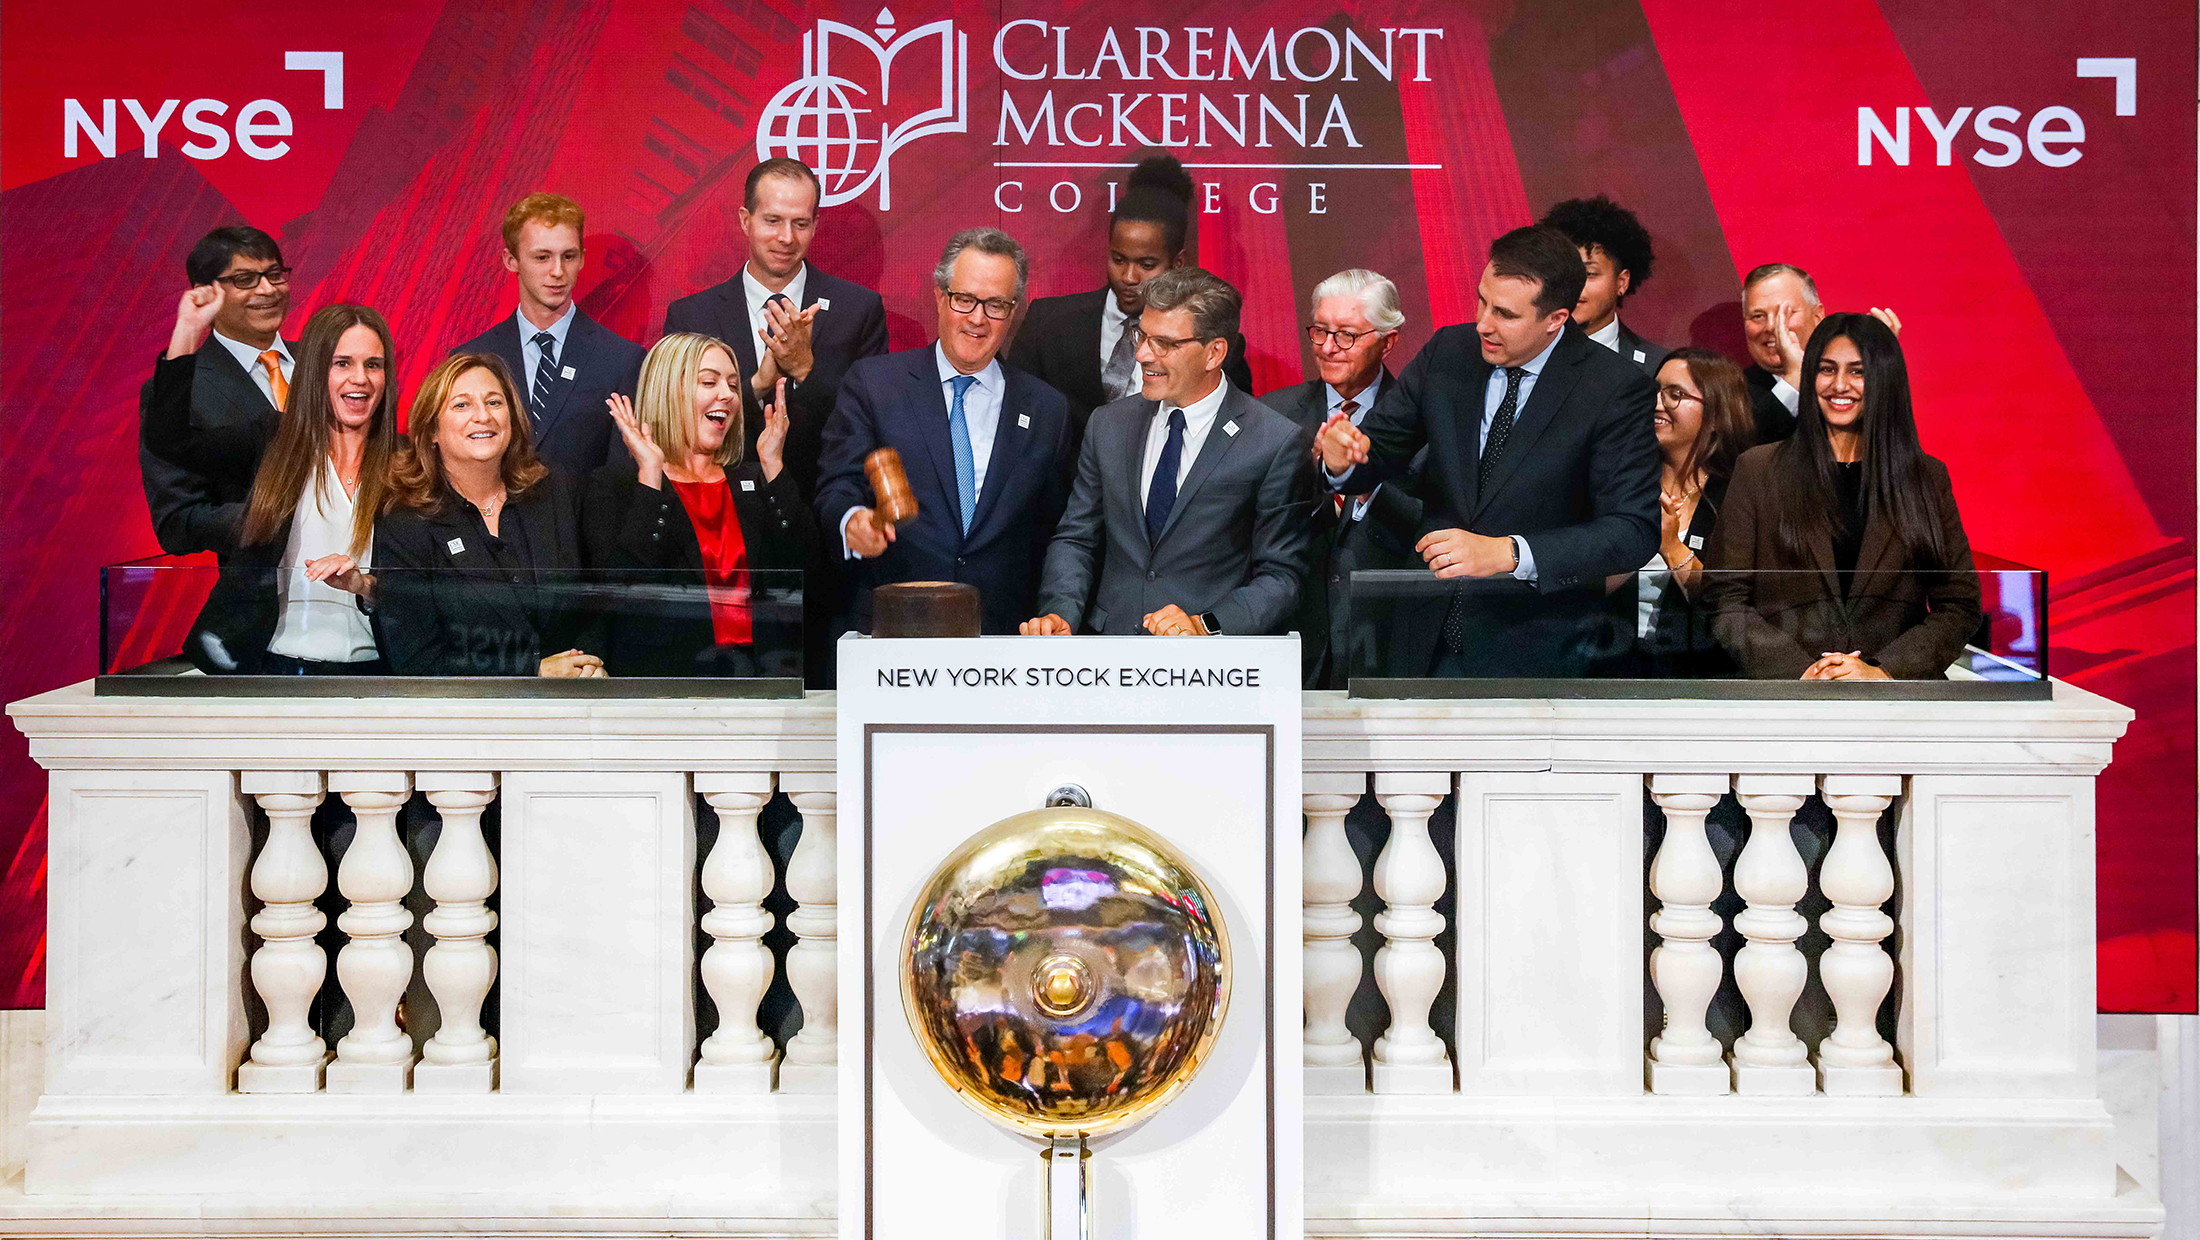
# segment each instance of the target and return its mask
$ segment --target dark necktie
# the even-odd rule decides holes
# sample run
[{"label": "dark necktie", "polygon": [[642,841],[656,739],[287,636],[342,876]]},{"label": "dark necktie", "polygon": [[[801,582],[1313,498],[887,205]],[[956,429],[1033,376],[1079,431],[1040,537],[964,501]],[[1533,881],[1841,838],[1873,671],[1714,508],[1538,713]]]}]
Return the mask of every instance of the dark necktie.
[{"label": "dark necktie", "polygon": [[[767,309],[776,303],[789,309],[793,309],[793,301],[783,293],[772,293],[762,303],[763,307]],[[760,318],[757,326],[766,339],[774,338],[776,334],[771,327],[769,317]]]},{"label": "dark necktie", "polygon": [[1150,545],[1157,544],[1172,512],[1178,490],[1177,478],[1182,453],[1186,423],[1182,409],[1170,409],[1168,434],[1150,484],[1146,503],[1145,520]]},{"label": "dark necktie", "polygon": [[538,424],[546,408],[551,387],[557,368],[555,336],[546,331],[539,331],[531,338],[539,351],[539,358],[529,403],[529,409],[532,420]]},{"label": "dark necktie", "polygon": [[[1349,420],[1359,407],[1359,402],[1355,399],[1348,399],[1340,403],[1339,412]],[[1333,496],[1336,512],[1341,514],[1345,511],[1347,504],[1347,496],[1340,492]]]},{"label": "dark necktie", "polygon": [[1137,320],[1125,315],[1120,334],[1104,366],[1102,381],[1104,391],[1110,401],[1126,397],[1140,387],[1135,359],[1136,341],[1132,329]]},{"label": "dark necktie", "polygon": [[1501,458],[1514,425],[1520,389],[1525,370],[1518,367],[1505,367],[1507,387],[1490,427],[1482,453],[1478,473],[1478,494],[1486,494],[1496,466]]}]

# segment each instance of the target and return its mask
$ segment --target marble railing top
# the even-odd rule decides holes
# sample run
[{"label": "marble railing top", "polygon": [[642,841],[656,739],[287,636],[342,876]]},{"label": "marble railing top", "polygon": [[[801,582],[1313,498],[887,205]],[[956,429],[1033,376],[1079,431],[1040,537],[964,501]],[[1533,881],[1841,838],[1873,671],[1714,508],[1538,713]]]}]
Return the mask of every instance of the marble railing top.
[{"label": "marble railing top", "polygon": [[[2057,681],[2052,698],[2035,702],[1493,699],[1429,701],[1352,700],[1339,692],[1305,693],[1304,752],[1308,772],[1535,770],[1598,772],[1973,773],[2091,774],[2105,766],[2133,714],[2109,700]],[[712,699],[345,699],[97,697],[89,680],[10,704],[7,711],[30,742],[30,755],[47,768],[441,770],[561,769],[822,772],[834,768],[835,696],[827,692],[787,701]]]}]

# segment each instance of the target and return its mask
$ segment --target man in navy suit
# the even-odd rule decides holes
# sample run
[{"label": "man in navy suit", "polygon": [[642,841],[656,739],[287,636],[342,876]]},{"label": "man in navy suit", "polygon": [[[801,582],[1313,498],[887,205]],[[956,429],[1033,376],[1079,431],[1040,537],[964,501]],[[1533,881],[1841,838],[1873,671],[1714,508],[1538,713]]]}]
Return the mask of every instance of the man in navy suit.
[{"label": "man in navy suit", "polygon": [[452,351],[500,356],[521,385],[538,456],[572,480],[584,480],[595,468],[624,455],[605,402],[613,392],[633,399],[645,350],[602,326],[580,311],[573,294],[585,256],[583,242],[584,214],[570,198],[539,192],[523,198],[508,211],[503,225],[504,265],[517,276],[519,299],[516,314]]},{"label": "man in navy suit", "polygon": [[[980,589],[984,632],[1009,634],[1031,612],[1045,550],[1068,498],[1071,464],[1067,400],[1045,383],[996,359],[1026,285],[1028,266],[1022,247],[997,228],[972,228],[951,237],[934,272],[939,339],[927,347],[859,361],[849,369],[825,432],[817,507],[827,543],[859,563],[849,619],[856,629],[868,628],[870,588],[880,584],[916,580],[965,581]],[[896,528],[877,520],[864,470],[865,457],[880,447],[897,448],[919,506],[916,517]]]},{"label": "man in navy suit", "polygon": [[880,294],[810,267],[805,258],[816,228],[820,187],[809,166],[788,157],[760,162],[747,176],[740,219],[749,255],[737,277],[676,301],[668,309],[664,332],[693,332],[727,341],[749,383],[743,395],[749,452],[765,421],[761,408],[782,376],[788,381],[789,430],[783,458],[806,500],[816,496],[824,428],[833,411],[839,386],[853,361],[887,353],[885,317]]}]

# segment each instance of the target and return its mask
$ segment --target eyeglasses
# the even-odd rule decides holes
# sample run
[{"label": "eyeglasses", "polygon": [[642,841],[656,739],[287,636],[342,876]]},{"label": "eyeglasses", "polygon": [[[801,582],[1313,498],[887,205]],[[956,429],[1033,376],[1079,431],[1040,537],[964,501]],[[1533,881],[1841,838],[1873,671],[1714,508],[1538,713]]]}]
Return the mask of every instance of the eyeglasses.
[{"label": "eyeglasses", "polygon": [[1360,331],[1327,328],[1317,325],[1309,325],[1305,330],[1313,346],[1320,348],[1333,339],[1340,350],[1351,350],[1361,339],[1382,334],[1380,331]]},{"label": "eyeglasses", "polygon": [[288,284],[292,269],[278,266],[270,269],[256,271],[248,270],[216,277],[216,281],[230,286],[242,292],[249,292],[255,289],[263,279],[271,286],[280,287]]},{"label": "eyeglasses", "polygon": [[1146,343],[1151,343],[1157,353],[1167,353],[1187,345],[1206,343],[1213,338],[1201,338],[1197,337],[1175,338],[1148,335],[1139,327],[1134,325],[1125,329],[1134,349]]},{"label": "eyeglasses", "polygon": [[982,305],[986,318],[999,321],[1010,319],[1018,303],[1013,299],[1003,298],[981,299],[974,295],[962,292],[951,291],[946,295],[951,309],[958,314],[968,314]]},{"label": "eyeglasses", "polygon": [[1688,401],[1694,401],[1701,403],[1702,398],[1696,394],[1674,385],[1666,385],[1660,389],[1658,395],[1661,403],[1667,406],[1676,407]]}]

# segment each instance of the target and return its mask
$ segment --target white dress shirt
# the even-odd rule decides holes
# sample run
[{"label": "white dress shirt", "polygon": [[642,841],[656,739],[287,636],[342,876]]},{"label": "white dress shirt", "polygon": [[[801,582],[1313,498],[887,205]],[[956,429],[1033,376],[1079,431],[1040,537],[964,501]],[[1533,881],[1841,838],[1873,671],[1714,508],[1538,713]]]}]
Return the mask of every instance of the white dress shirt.
[{"label": "white dress shirt", "polygon": [[[237,361],[271,404],[275,403],[273,390],[267,371],[260,361],[260,350],[214,331],[212,335]],[[295,363],[286,343],[278,335],[271,348],[279,354],[279,364],[287,384],[292,379]]]},{"label": "white dress shirt", "polygon": [[[747,305],[748,317],[752,330],[754,354],[760,363],[769,350],[765,342],[765,328],[767,324],[764,308],[766,302],[775,292],[761,284],[744,264],[742,271],[742,282]],[[806,288],[807,266],[805,261],[779,293],[788,298],[794,311],[803,309]]]},{"label": "white dress shirt", "polygon": [[1103,303],[1099,344],[1099,361],[1103,371],[1113,356],[1114,350],[1132,316],[1127,316],[1120,310],[1112,286],[1100,292]]},{"label": "white dress shirt", "polygon": [[1798,413],[1800,396],[1799,390],[1787,382],[1782,376],[1773,376],[1772,391],[1775,396],[1792,414]]},{"label": "white dress shirt", "polygon": [[1601,329],[1588,335],[1590,340],[1615,352],[1619,351],[1620,320],[1616,316]]},{"label": "white dress shirt", "polygon": [[[309,480],[294,514],[279,573],[280,612],[269,652],[297,659],[342,663],[372,660],[377,655],[371,629],[354,596],[322,582],[308,582],[304,576],[307,561],[347,550],[351,542],[355,505],[325,462]],[[371,544],[357,559],[362,571],[371,567]]]},{"label": "white dress shirt", "polygon": [[[976,380],[964,395],[964,415],[971,442],[976,495],[982,500],[992,451],[999,431],[1000,413],[1005,399],[1005,374],[997,358],[971,377]],[[948,360],[942,346],[935,342],[934,353],[944,403],[951,423],[954,400],[954,379],[962,374]],[[855,509],[851,508],[839,519],[845,559],[858,558],[848,544],[846,529]]]},{"label": "white dress shirt", "polygon": [[[1220,408],[1227,394],[1228,385],[1218,373],[1213,376],[1217,384],[1211,392],[1183,408],[1186,426],[1176,474],[1176,482],[1180,493],[1185,480],[1198,457],[1210,431],[1214,428]],[[1163,402],[1157,406],[1149,424],[1142,461],[1139,497],[1142,511],[1169,435],[1169,411],[1176,406]]]},{"label": "white dress shirt", "polygon": [[[521,340],[521,354],[525,373],[521,377],[523,398],[533,393],[543,351],[533,338],[538,332],[547,331],[553,337],[554,355],[561,370],[566,367],[566,343],[577,313],[577,302],[569,301],[564,314],[549,328],[539,328],[526,318],[524,310],[515,310],[515,316]],[[538,417],[539,411],[529,411]]]}]

